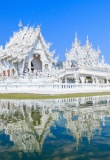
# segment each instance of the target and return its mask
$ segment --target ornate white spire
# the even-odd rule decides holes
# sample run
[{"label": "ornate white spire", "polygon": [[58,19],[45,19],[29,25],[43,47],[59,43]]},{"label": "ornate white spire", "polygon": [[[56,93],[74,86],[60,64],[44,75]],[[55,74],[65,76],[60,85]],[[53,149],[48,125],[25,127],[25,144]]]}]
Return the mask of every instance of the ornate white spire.
[{"label": "ornate white spire", "polygon": [[78,41],[77,31],[75,34],[75,43],[79,42]]},{"label": "ornate white spire", "polygon": [[38,25],[37,28],[40,32],[41,30],[41,25]]},{"label": "ornate white spire", "polygon": [[89,41],[88,34],[86,40],[86,45],[89,45]]},{"label": "ornate white spire", "polygon": [[22,28],[20,27],[23,27],[22,21],[20,19],[18,26],[18,27]]},{"label": "ornate white spire", "polygon": [[100,56],[101,51],[99,47],[99,45],[97,51]]},{"label": "ornate white spire", "polygon": [[103,66],[105,62],[104,56],[102,54],[101,63]]},{"label": "ornate white spire", "polygon": [[77,31],[75,34],[75,39],[74,43],[76,47],[80,45],[77,34]]},{"label": "ornate white spire", "polygon": [[0,50],[4,49],[3,48],[2,44],[1,46],[0,44]]}]

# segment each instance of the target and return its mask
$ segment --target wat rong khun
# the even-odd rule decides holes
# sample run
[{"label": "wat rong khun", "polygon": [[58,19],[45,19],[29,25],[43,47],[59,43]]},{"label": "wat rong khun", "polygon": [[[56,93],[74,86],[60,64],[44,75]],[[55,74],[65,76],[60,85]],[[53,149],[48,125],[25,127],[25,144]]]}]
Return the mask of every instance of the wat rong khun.
[{"label": "wat rong khun", "polygon": [[100,92],[110,92],[110,64],[105,63],[104,56],[100,56],[101,52],[99,48],[96,50],[93,48],[87,37],[86,44],[82,47],[76,33],[74,42],[72,43],[72,47],[70,51],[66,51],[65,57],[67,59],[63,62],[61,67],[56,66],[59,57],[53,58],[55,52],[50,52],[51,43],[46,43],[43,36],[42,37],[41,31],[39,26],[36,28],[27,26],[23,27],[21,21],[18,27],[20,27],[19,31],[13,33],[13,35],[10,39],[10,41],[6,44],[4,48],[1,45],[0,50],[0,93],[25,93],[48,94],[58,94],[77,93]]}]

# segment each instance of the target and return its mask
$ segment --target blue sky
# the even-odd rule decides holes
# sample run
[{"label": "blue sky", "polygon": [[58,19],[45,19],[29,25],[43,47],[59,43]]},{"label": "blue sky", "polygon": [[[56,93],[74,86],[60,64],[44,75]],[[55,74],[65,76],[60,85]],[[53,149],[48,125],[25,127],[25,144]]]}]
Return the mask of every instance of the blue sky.
[{"label": "blue sky", "polygon": [[40,24],[41,26],[41,30],[44,37],[47,42],[52,42],[53,46],[52,44],[51,50],[56,49],[56,55],[60,55],[60,60],[64,60],[65,58],[65,54],[66,48],[70,50],[72,42],[74,39],[74,35],[76,31],[83,46],[84,45],[86,38],[87,34],[89,37],[89,39],[95,49],[99,46],[102,52],[102,53],[105,57],[106,62],[110,63],[110,0],[1,0],[0,3],[0,43],[1,45],[5,45],[6,41],[8,42],[10,37],[13,33],[13,31],[17,31],[18,29],[18,24],[20,19],[21,19],[24,26],[28,24],[31,26],[35,25],[36,26]]}]

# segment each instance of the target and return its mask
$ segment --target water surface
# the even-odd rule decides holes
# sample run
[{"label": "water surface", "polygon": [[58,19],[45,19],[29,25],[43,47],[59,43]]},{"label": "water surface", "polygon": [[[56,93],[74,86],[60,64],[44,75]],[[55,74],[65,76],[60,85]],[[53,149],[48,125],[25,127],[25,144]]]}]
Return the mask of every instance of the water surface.
[{"label": "water surface", "polygon": [[104,160],[102,159],[110,160],[110,96],[98,97],[82,98],[54,99],[52,100],[0,100],[0,160]]}]

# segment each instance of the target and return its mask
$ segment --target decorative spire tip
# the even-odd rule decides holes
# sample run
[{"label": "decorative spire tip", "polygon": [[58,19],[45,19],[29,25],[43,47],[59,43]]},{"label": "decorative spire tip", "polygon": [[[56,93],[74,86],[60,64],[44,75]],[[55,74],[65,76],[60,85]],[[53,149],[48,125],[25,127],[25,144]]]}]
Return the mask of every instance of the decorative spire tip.
[{"label": "decorative spire tip", "polygon": [[23,27],[22,21],[20,19],[18,26],[19,28]]},{"label": "decorative spire tip", "polygon": [[77,32],[75,32],[75,38],[77,38]]}]

